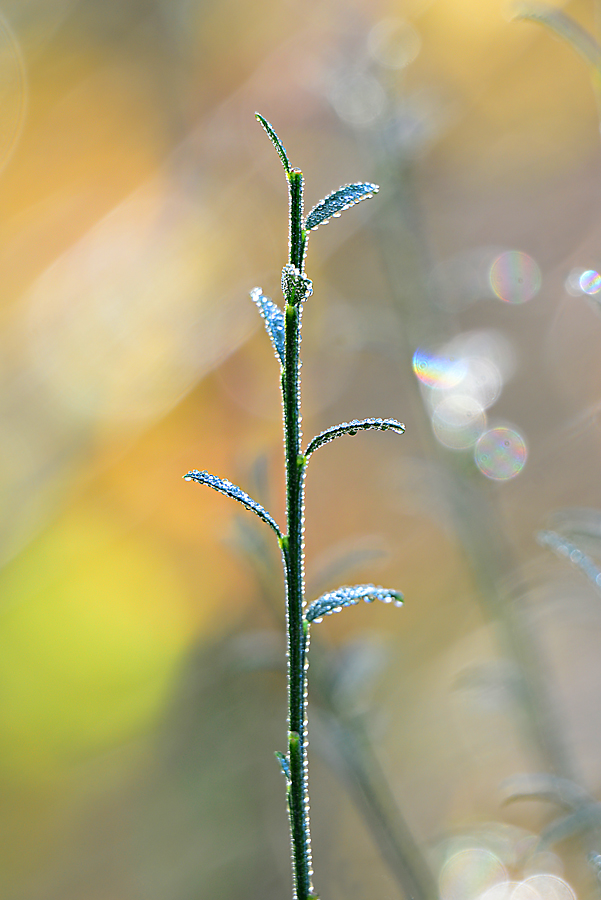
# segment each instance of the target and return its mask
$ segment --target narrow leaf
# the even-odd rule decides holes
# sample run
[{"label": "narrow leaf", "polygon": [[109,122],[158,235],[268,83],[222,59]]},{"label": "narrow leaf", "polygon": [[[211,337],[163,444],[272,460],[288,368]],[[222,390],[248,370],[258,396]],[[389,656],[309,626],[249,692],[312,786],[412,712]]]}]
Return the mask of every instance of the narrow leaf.
[{"label": "narrow leaf", "polygon": [[276,150],[288,175],[291,171],[291,167],[287,155],[286,151],[282,143],[271,124],[262,116],[258,113],[254,113],[257,119],[265,130]]},{"label": "narrow leaf", "polygon": [[278,751],[275,751],[275,755],[280,765],[281,770],[288,782],[290,782],[291,778],[291,774],[289,765],[288,760],[284,754]]},{"label": "narrow leaf", "polygon": [[393,419],[369,418],[362,420],[354,420],[350,422],[345,422],[327,429],[313,438],[309,444],[305,453],[306,459],[317,449],[321,446],[343,435],[355,435],[358,431],[375,430],[385,431],[390,430],[400,434],[405,433],[405,425]]},{"label": "narrow leaf", "polygon": [[403,602],[403,595],[399,592],[370,584],[346,586],[325,594],[310,605],[304,615],[307,622],[320,622],[324,616],[342,611],[342,608],[358,604],[362,599],[368,603],[379,600],[385,603],[393,603],[400,608]]},{"label": "narrow leaf", "polygon": [[601,824],[601,803],[592,803],[581,806],[575,811],[553,821],[541,831],[540,847],[548,847],[582,832],[597,830]]},{"label": "narrow leaf", "polygon": [[512,776],[504,781],[501,787],[504,804],[526,800],[535,800],[553,803],[561,807],[574,810],[587,803],[591,802],[592,798],[584,789],[567,779],[547,773],[535,773]]},{"label": "narrow leaf", "polygon": [[338,217],[345,210],[365,199],[371,198],[379,189],[378,185],[371,183],[355,183],[344,185],[321,200],[309,213],[305,222],[305,230],[314,230],[321,224],[327,224],[331,217]]},{"label": "narrow leaf", "polygon": [[297,268],[291,264],[286,264],[282,270],[282,280],[281,278],[282,291],[287,303],[294,305],[304,301],[313,294],[313,288],[312,281]]},{"label": "narrow leaf", "polygon": [[285,335],[285,321],[283,312],[272,300],[262,294],[262,289],[256,286],[250,293],[251,298],[256,304],[265,323],[265,326],[270,338],[275,351],[280,361],[282,366],[284,366]]},{"label": "narrow leaf", "polygon": [[515,18],[538,22],[550,29],[559,37],[566,41],[589,65],[601,71],[601,48],[593,36],[573,19],[560,9],[543,3],[520,3],[515,8]]},{"label": "narrow leaf", "polygon": [[598,590],[601,589],[601,571],[591,558],[584,553],[577,545],[553,531],[540,531],[537,536],[537,541],[541,546],[549,548],[557,555],[566,559],[581,571],[587,578]]},{"label": "narrow leaf", "polygon": [[205,471],[201,471],[194,469],[187,473],[184,477],[184,481],[194,481],[198,483],[207,485],[216,491],[236,500],[248,509],[254,512],[257,516],[271,527],[281,540],[282,533],[276,522],[265,509],[237,486],[232,483],[228,480],[221,479]]}]

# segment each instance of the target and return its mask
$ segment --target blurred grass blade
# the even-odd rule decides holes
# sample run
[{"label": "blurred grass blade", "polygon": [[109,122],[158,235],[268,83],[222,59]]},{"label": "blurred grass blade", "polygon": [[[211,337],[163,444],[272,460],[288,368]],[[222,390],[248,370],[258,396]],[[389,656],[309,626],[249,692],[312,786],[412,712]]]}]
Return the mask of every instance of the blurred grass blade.
[{"label": "blurred grass blade", "polygon": [[308,593],[319,594],[327,584],[348,578],[350,572],[357,567],[364,567],[366,563],[386,559],[390,554],[388,546],[379,535],[374,534],[348,538],[324,551],[313,564],[314,572],[308,583]]},{"label": "blurred grass blade", "polygon": [[514,6],[516,19],[523,19],[541,23],[570,45],[584,60],[601,74],[601,46],[590,33],[569,16],[561,10],[543,3],[525,3]]},{"label": "blurred grass blade", "polygon": [[275,351],[282,365],[284,365],[285,331],[285,322],[282,310],[270,299],[262,294],[261,288],[257,287],[250,292],[251,298],[256,304],[264,321],[266,329],[268,333]]},{"label": "blurred grass blade", "polygon": [[281,160],[287,174],[292,170],[284,147],[273,127],[265,118],[258,113],[254,113],[257,119],[263,127],[274,146]]},{"label": "blurred grass blade", "polygon": [[576,507],[557,510],[552,514],[550,522],[552,530],[571,540],[585,541],[601,551],[601,510],[594,508]]},{"label": "blurred grass blade", "polygon": [[401,606],[403,602],[403,595],[399,592],[370,584],[346,586],[325,594],[309,605],[305,615],[306,622],[320,622],[323,616],[339,612],[345,607],[356,605],[362,600],[369,603],[378,600],[387,603],[394,602],[396,606]]},{"label": "blurred grass blade", "polygon": [[305,230],[314,230],[321,224],[326,224],[332,216],[337,217],[345,210],[365,199],[371,198],[379,189],[378,185],[371,183],[355,183],[344,185],[321,200],[310,212],[305,221]]},{"label": "blurred grass blade", "polygon": [[327,443],[330,442],[343,435],[355,435],[358,431],[375,430],[385,431],[390,430],[400,434],[405,433],[405,425],[394,419],[369,418],[362,420],[354,420],[330,427],[313,438],[310,442],[305,453],[307,458],[317,449]]},{"label": "blurred grass blade", "polygon": [[584,789],[570,780],[548,773],[535,773],[512,776],[502,783],[503,804],[507,804],[522,801],[533,800],[552,803],[571,810],[579,809],[583,804],[591,802],[591,797]]},{"label": "blurred grass blade", "polygon": [[205,471],[200,471],[195,469],[190,471],[184,476],[184,480],[189,481],[194,481],[198,483],[207,485],[216,491],[236,500],[248,509],[254,512],[260,519],[268,524],[274,531],[281,540],[282,533],[276,522],[265,509],[237,486],[225,479],[221,479]]},{"label": "blurred grass blade", "polygon": [[553,531],[542,531],[537,534],[537,541],[541,546],[549,548],[557,555],[566,559],[583,573],[586,577],[597,590],[601,590],[601,571],[591,558],[582,551],[576,544]]},{"label": "blurred grass blade", "polygon": [[601,824],[601,804],[594,802],[579,807],[576,811],[565,816],[556,819],[544,828],[541,833],[541,846],[548,847],[579,834],[589,831],[595,835]]}]

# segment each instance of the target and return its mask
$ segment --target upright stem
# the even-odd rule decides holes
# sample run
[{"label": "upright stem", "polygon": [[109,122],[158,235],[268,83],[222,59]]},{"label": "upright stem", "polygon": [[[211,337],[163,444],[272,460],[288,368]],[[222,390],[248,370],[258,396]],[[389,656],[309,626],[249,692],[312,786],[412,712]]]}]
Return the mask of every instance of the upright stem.
[{"label": "upright stem", "polygon": [[[306,712],[306,666],[308,643],[308,625],[303,621],[304,586],[303,555],[305,461],[301,451],[300,331],[302,305],[294,294],[287,298],[285,314],[285,362],[282,375],[282,387],[284,414],[284,436],[286,463],[287,535],[283,542],[285,566],[288,637],[288,724],[289,768],[288,803],[290,819],[295,896],[299,900],[309,900],[313,897],[309,819]],[[293,170],[288,174],[290,197],[290,224],[289,263],[302,272],[305,240],[302,224],[303,179],[301,171]]]}]

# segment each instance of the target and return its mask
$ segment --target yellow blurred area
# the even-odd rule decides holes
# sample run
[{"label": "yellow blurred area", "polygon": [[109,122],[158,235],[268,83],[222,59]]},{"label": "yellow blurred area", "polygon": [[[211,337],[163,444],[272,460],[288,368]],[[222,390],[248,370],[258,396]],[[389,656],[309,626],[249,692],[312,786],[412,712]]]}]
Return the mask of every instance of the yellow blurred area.
[{"label": "yellow blurred area", "polygon": [[170,561],[136,533],[123,533],[123,525],[91,510],[75,510],[64,515],[2,571],[1,583],[3,606],[0,636],[0,676],[4,700],[0,738],[2,779],[26,780],[50,775],[94,750],[98,751],[130,739],[156,720],[174,681],[178,660],[193,637],[191,616],[187,611],[181,580]]}]

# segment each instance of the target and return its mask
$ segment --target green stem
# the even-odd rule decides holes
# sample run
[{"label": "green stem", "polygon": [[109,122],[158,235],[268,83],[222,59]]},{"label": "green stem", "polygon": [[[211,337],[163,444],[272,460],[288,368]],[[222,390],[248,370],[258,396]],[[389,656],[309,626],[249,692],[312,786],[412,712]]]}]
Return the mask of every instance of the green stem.
[{"label": "green stem", "polygon": [[[284,545],[288,639],[288,728],[290,780],[288,787],[288,802],[290,818],[295,896],[299,900],[309,900],[313,897],[308,802],[306,717],[306,664],[308,645],[308,627],[303,619],[304,589],[303,557],[304,487],[305,466],[301,451],[300,337],[301,321],[301,304],[288,297],[285,313],[285,363],[282,376],[286,470],[287,535]],[[289,173],[290,207],[290,263],[302,271],[305,239],[302,227],[302,201],[303,181],[301,171],[294,170]]]},{"label": "green stem", "polygon": [[302,227],[303,199],[303,179],[302,172],[295,168],[288,174],[289,184],[290,214],[289,262],[302,273],[303,269],[306,243],[306,234]]}]

